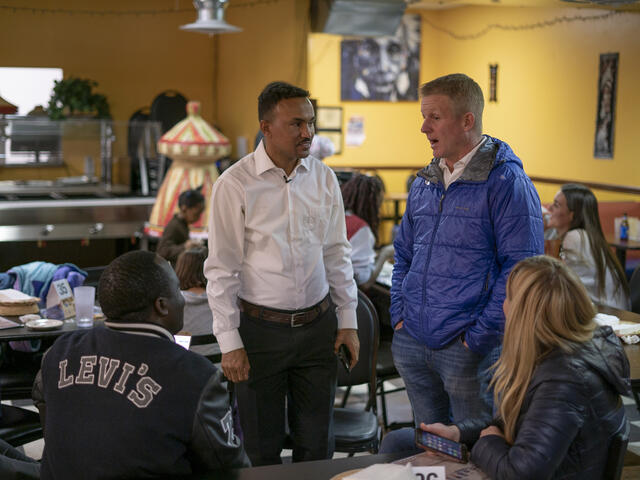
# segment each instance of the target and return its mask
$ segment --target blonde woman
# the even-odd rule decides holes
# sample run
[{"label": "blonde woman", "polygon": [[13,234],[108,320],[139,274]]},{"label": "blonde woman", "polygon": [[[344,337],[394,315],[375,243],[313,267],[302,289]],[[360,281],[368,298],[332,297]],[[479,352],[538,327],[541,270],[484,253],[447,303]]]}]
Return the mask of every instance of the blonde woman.
[{"label": "blonde woman", "polygon": [[609,327],[597,327],[593,320],[595,312],[584,287],[563,263],[546,255],[525,259],[516,265],[509,276],[504,307],[506,319],[503,349],[492,382],[498,413],[497,419],[488,426],[480,420],[471,419],[449,426],[441,424],[421,425],[422,429],[464,443],[473,444],[471,460],[478,465],[493,479],[602,479],[612,436],[626,427],[626,419],[620,396],[630,392],[629,365],[619,340]]}]

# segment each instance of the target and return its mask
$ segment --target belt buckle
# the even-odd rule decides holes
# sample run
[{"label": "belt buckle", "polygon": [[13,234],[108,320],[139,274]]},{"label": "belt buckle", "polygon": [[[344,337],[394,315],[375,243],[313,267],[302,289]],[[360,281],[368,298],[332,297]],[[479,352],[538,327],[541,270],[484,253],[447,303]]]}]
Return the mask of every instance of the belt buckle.
[{"label": "belt buckle", "polygon": [[297,312],[290,315],[290,325],[292,328],[296,328],[304,325],[304,323],[302,323],[296,324],[296,317],[303,317],[308,313],[306,312]]}]

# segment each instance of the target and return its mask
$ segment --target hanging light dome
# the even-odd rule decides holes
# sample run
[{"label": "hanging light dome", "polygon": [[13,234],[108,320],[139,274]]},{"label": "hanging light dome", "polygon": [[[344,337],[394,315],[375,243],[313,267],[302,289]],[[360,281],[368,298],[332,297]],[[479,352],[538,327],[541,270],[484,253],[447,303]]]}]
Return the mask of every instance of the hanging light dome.
[{"label": "hanging light dome", "polygon": [[193,23],[181,26],[180,29],[189,31],[212,34],[230,33],[241,32],[242,29],[229,24],[224,20],[224,12],[228,4],[228,0],[193,0],[193,3],[198,13],[198,19]]}]

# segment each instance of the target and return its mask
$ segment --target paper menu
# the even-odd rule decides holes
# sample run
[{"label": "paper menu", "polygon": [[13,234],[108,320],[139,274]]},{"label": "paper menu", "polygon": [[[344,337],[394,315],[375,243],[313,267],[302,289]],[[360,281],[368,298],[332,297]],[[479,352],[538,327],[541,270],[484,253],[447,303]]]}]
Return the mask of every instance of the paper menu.
[{"label": "paper menu", "polygon": [[0,303],[7,304],[37,303],[39,300],[39,298],[28,295],[20,291],[12,289],[4,289],[0,291]]},{"label": "paper menu", "polygon": [[20,327],[23,325],[20,323],[15,322],[4,317],[0,316],[0,330],[4,329]]}]

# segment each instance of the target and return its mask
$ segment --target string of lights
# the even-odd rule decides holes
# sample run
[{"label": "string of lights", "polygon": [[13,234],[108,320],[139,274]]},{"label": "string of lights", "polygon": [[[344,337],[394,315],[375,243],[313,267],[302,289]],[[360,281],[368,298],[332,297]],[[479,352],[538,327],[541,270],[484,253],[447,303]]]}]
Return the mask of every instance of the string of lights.
[{"label": "string of lights", "polygon": [[458,40],[472,40],[484,36],[492,30],[515,31],[522,31],[531,30],[549,27],[564,23],[570,23],[580,21],[584,22],[601,20],[605,20],[629,12],[615,11],[610,11],[603,14],[586,16],[582,15],[568,16],[565,15],[551,19],[529,24],[515,25],[489,24],[478,32],[471,34],[463,35],[457,34],[440,26],[433,22],[424,15],[422,20],[434,29],[442,32]]},{"label": "string of lights", "polygon": [[[25,12],[35,14],[77,15],[94,16],[132,16],[173,14],[177,13],[194,12],[192,5],[188,8],[172,8],[148,10],[96,10],[34,7],[9,5],[0,5],[0,10],[9,11],[14,13]],[[253,7],[277,3],[281,0],[252,0],[241,3],[239,2],[230,2],[227,8],[240,8]]]}]

